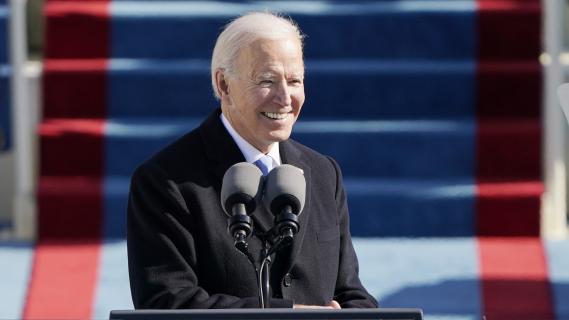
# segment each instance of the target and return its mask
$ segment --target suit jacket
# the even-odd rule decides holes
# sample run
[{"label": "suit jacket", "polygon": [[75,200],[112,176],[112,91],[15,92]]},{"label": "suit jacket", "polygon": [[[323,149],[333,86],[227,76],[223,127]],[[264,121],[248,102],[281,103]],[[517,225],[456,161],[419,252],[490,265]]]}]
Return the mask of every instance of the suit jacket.
[{"label": "suit jacket", "polygon": [[[254,269],[245,256],[234,248],[233,239],[227,230],[227,218],[220,205],[220,193],[223,175],[232,164],[245,161],[241,152],[219,119],[220,109],[214,112],[197,128],[165,148],[139,167],[132,176],[127,219],[127,232],[129,271],[132,296],[135,308],[259,308],[257,282]],[[301,227],[293,245],[279,252],[273,260],[271,271],[271,307],[292,307],[293,303],[325,305],[335,298],[343,307],[376,307],[378,302],[363,288],[358,275],[358,263],[352,244],[349,228],[349,219],[345,193],[339,168],[335,161],[290,139],[280,144],[281,161],[303,169],[307,183],[305,207],[299,218]],[[253,214],[254,234],[248,239],[250,252],[256,254],[261,251],[262,243],[258,235],[269,230],[273,224],[273,216],[260,204]]]}]

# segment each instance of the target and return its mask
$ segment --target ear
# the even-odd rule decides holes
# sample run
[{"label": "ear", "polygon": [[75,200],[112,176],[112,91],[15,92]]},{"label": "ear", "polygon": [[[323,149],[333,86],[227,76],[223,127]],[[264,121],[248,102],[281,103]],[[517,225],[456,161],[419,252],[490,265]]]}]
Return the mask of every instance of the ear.
[{"label": "ear", "polygon": [[218,68],[215,73],[216,85],[216,89],[218,94],[222,100],[229,94],[229,85],[227,80],[228,80],[223,70],[219,68]]}]

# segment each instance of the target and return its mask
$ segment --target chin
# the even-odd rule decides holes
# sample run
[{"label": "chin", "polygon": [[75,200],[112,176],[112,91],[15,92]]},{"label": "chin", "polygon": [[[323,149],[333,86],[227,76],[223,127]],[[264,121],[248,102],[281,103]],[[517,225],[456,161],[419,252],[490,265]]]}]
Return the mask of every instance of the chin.
[{"label": "chin", "polygon": [[273,142],[280,142],[285,141],[289,139],[291,133],[289,132],[283,132],[281,133],[277,133],[271,134],[269,140],[271,140]]}]

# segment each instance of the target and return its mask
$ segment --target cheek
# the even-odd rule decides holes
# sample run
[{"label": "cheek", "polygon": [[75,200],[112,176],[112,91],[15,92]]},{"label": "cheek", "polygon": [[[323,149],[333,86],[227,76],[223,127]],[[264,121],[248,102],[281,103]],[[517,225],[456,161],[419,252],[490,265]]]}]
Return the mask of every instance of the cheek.
[{"label": "cheek", "polygon": [[266,88],[261,88],[254,90],[250,91],[249,95],[247,96],[248,98],[249,104],[251,107],[256,109],[267,103],[267,102],[271,100],[271,90]]},{"label": "cheek", "polygon": [[267,99],[271,96],[273,95],[273,90],[270,89],[272,88],[265,88],[261,87],[254,90],[253,95],[257,97],[259,99]]},{"label": "cheek", "polygon": [[292,95],[293,105],[294,108],[295,106],[295,109],[299,110],[301,109],[303,104],[304,104],[305,98],[304,90],[298,90],[300,91]]}]

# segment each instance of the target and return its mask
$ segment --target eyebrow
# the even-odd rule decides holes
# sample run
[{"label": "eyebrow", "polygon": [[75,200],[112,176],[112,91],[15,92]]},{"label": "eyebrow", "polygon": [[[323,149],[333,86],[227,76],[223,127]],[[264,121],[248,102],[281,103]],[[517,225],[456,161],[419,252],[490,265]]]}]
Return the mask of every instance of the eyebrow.
[{"label": "eyebrow", "polygon": [[[255,78],[259,79],[267,79],[274,78],[280,75],[277,74],[279,73],[269,71],[267,72],[263,72],[258,74]],[[304,76],[305,75],[301,72],[294,72],[286,75],[287,78],[303,78]]]},{"label": "eyebrow", "polygon": [[277,74],[273,72],[261,72],[263,73],[259,73],[256,77],[257,78],[273,78],[277,76]]}]

